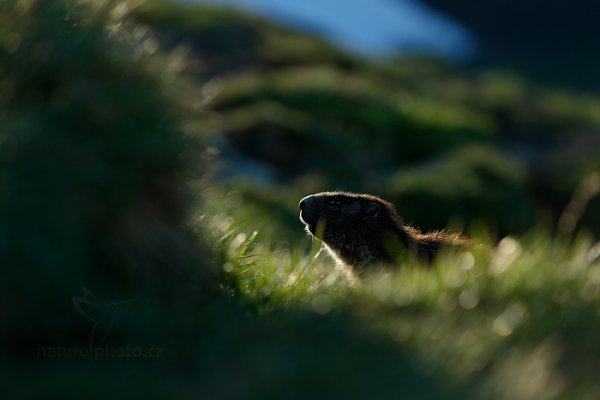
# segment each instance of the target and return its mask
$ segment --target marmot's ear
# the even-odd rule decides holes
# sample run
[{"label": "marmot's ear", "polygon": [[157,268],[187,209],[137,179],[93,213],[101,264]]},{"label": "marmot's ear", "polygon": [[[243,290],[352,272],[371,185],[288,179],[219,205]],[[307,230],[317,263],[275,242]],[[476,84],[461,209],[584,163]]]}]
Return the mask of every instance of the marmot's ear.
[{"label": "marmot's ear", "polygon": [[381,205],[375,202],[370,202],[367,206],[365,211],[367,216],[371,218],[378,216],[381,211]]}]

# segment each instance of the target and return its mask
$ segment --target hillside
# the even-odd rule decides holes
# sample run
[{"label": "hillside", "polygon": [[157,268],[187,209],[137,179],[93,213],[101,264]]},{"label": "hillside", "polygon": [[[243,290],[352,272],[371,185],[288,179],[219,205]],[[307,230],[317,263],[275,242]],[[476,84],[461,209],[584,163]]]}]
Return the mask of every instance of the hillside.
[{"label": "hillside", "polygon": [[[600,323],[599,164],[600,98],[533,85],[518,77],[497,71],[469,71],[434,59],[403,58],[373,63],[352,57],[317,39],[228,10],[151,1],[62,1],[0,2],[0,262],[5,272],[0,287],[0,393],[7,398],[144,398],[303,399],[307,398],[514,399],[595,399],[599,398]],[[298,200],[307,193],[336,188],[376,193],[394,202],[405,221],[422,228],[462,230],[477,241],[474,246],[444,251],[431,267],[406,259],[397,269],[373,270],[362,276],[336,266],[316,241],[308,239],[298,218]]]},{"label": "hillside", "polygon": [[[198,61],[192,69],[205,97],[205,109],[213,115],[212,144],[220,152],[224,167],[216,173],[219,180],[245,186],[246,196],[260,207],[272,208],[259,198],[268,191],[267,199],[282,193],[294,194],[292,199],[279,199],[288,206],[284,216],[290,221],[296,213],[296,200],[308,192],[334,188],[377,193],[393,201],[405,217],[425,229],[440,229],[457,220],[462,224],[484,223],[500,234],[523,232],[542,218],[556,221],[583,178],[599,169],[600,99],[531,85],[516,76],[494,71],[471,73],[433,59],[401,59],[375,63],[353,58],[318,40],[229,11],[212,8],[166,8],[158,6],[142,14],[142,20],[153,25],[168,48],[185,48],[191,58]],[[579,225],[587,229],[597,229],[600,203],[597,199],[590,204]]]}]

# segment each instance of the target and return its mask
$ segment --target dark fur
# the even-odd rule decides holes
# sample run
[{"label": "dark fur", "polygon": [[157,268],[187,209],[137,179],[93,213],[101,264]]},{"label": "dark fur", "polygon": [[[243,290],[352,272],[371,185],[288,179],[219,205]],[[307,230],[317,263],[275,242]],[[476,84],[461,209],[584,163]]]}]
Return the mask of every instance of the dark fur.
[{"label": "dark fur", "polygon": [[405,255],[414,255],[427,262],[431,262],[438,252],[441,245],[446,243],[457,245],[470,243],[459,235],[451,235],[441,232],[423,234],[404,224],[391,203],[373,195],[342,192],[322,192],[303,198],[300,203],[300,220],[305,223],[307,232],[321,240],[332,255],[344,264],[360,269],[376,264],[392,264]]}]

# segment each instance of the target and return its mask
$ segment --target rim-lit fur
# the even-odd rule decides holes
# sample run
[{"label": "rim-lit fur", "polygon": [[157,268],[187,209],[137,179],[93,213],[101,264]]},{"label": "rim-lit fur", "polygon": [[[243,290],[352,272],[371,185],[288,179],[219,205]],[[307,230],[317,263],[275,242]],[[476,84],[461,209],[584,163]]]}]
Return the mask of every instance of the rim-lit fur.
[{"label": "rim-lit fur", "polygon": [[311,235],[321,240],[334,258],[342,263],[359,269],[376,264],[391,264],[406,256],[416,256],[428,262],[432,261],[443,243],[447,243],[456,245],[467,244],[467,240],[458,235],[449,235],[440,231],[424,234],[404,224],[392,204],[374,195],[343,192],[323,192],[304,197],[300,203],[300,219],[306,226],[306,231]]}]

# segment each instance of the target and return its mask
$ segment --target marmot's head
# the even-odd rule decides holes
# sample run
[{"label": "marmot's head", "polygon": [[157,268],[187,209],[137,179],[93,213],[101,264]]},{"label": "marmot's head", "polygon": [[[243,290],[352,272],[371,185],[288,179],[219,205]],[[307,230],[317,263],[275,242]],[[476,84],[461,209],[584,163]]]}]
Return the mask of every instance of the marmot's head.
[{"label": "marmot's head", "polygon": [[377,225],[379,220],[392,206],[383,200],[374,196],[340,192],[322,192],[304,197],[300,202],[300,220],[305,223],[307,232],[323,240],[332,234],[344,234],[354,231],[361,231],[367,225]]},{"label": "marmot's head", "polygon": [[324,192],[305,197],[300,202],[300,219],[306,226],[306,231],[323,242],[325,247],[334,258],[344,264],[361,269],[368,265],[387,264],[394,263],[406,256],[418,256],[421,260],[431,263],[441,245],[446,244],[462,246],[472,244],[472,241],[458,234],[450,234],[440,231],[423,234],[413,228],[404,225],[391,203],[372,195],[341,192]]},{"label": "marmot's head", "polygon": [[305,197],[300,202],[300,219],[306,226],[306,231],[310,234],[324,242],[334,253],[346,263],[353,265],[362,264],[373,259],[389,258],[384,247],[388,244],[390,237],[393,237],[400,220],[391,204],[382,199],[371,195],[340,192],[324,192]]}]

